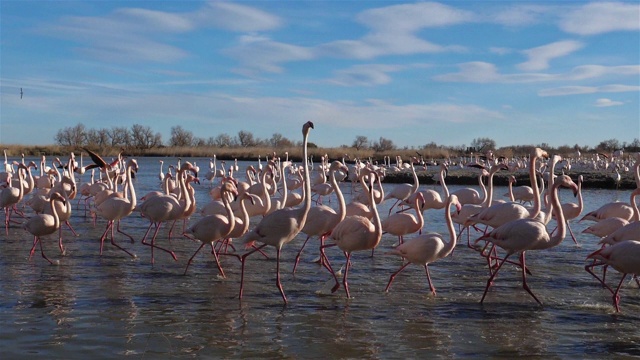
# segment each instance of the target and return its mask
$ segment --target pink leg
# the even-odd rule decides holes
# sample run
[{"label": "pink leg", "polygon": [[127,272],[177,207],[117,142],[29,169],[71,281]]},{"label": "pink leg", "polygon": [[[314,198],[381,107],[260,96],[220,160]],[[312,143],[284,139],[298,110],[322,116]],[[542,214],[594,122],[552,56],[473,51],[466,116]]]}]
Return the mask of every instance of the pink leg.
[{"label": "pink leg", "polygon": [[38,239],[39,244],[40,242],[41,255],[44,259],[48,261],[51,265],[54,265],[54,263],[46,256],[44,252],[42,243],[41,239]]},{"label": "pink leg", "polygon": [[542,304],[539,300],[533,293],[530,289],[526,281],[526,273],[525,256],[525,252],[523,251],[520,256],[520,261],[522,268],[522,275],[523,287],[536,301],[537,302],[542,306]]},{"label": "pink leg", "polygon": [[310,236],[307,236],[307,237],[299,251],[296,256],[292,273],[295,274],[301,255],[301,254],[307,243],[310,238]]},{"label": "pink leg", "polygon": [[619,305],[620,299],[619,292],[623,283],[624,280],[627,275],[625,272],[622,277],[613,295],[613,299],[614,305],[616,309],[616,312],[620,312]]},{"label": "pink leg", "polygon": [[277,247],[276,252],[276,284],[280,292],[282,297],[285,304],[287,304],[287,299],[282,286],[281,284],[280,275],[280,257],[281,249]]},{"label": "pink leg", "polygon": [[118,220],[117,223],[117,232],[122,234],[128,237],[133,245],[134,241],[133,237],[126,233],[120,230],[120,220]]},{"label": "pink leg", "polygon": [[[194,258],[198,253],[205,245],[207,243],[203,242],[201,244],[192,256],[188,261],[187,265],[183,274],[184,275],[186,275],[188,269],[192,262],[192,261]],[[215,253],[215,251],[212,247],[212,253]]]},{"label": "pink leg", "polygon": [[343,277],[343,286],[344,286],[347,297],[347,298],[351,298],[350,295],[347,278],[348,276],[348,272],[350,265],[350,261],[351,253],[347,253],[346,257],[346,261],[345,270]]},{"label": "pink leg", "polygon": [[511,254],[507,254],[504,259],[500,263],[497,268],[491,275],[488,280],[487,283],[486,287],[480,302],[482,304],[485,298],[489,288],[493,283],[493,281],[495,277],[510,255]]},{"label": "pink leg", "polygon": [[425,264],[424,266],[426,273],[428,281],[429,287],[431,291],[434,296],[436,295],[436,291],[435,288],[432,283],[430,276],[429,270],[428,268],[428,264]]},{"label": "pink leg", "polygon": [[260,245],[262,246],[257,247],[243,255],[240,259],[241,261],[241,281],[239,295],[239,299],[242,299],[243,292],[244,274],[246,258],[253,253],[257,251],[266,246],[266,244]]},{"label": "pink leg", "polygon": [[388,292],[392,282],[398,274],[402,271],[410,264],[412,263],[408,262],[407,263],[403,265],[395,272],[390,275],[390,278],[388,283],[384,291],[387,292]]},{"label": "pink leg", "polygon": [[112,228],[113,222],[112,220],[109,220],[107,223],[105,230],[100,239],[100,250],[99,254],[102,255],[104,241],[107,235],[110,228]]},{"label": "pink leg", "polygon": [[336,275],[332,268],[330,263],[324,251],[325,248],[330,247],[336,246],[336,244],[330,244],[326,245],[322,245],[320,248],[320,252],[322,260],[321,262],[324,267],[331,273],[334,278],[336,283],[330,292],[334,293],[338,289],[340,285]]}]

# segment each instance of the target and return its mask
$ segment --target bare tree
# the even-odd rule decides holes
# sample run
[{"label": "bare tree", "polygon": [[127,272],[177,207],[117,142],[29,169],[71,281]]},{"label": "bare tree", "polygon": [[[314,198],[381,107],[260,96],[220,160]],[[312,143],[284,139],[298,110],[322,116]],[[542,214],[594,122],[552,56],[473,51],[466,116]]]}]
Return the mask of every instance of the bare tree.
[{"label": "bare tree", "polygon": [[238,132],[237,140],[238,144],[242,147],[250,147],[255,146],[256,143],[254,138],[253,133],[242,130]]},{"label": "bare tree", "polygon": [[102,148],[109,145],[109,138],[105,129],[98,130],[94,129],[89,129],[86,133],[86,145],[94,147]]},{"label": "bare tree", "polygon": [[126,127],[113,127],[105,132],[109,135],[110,142],[110,146],[115,147],[122,147],[131,145],[131,139],[132,135]]},{"label": "bare tree", "polygon": [[194,139],[194,134],[190,131],[186,130],[179,125],[178,125],[171,128],[171,137],[169,141],[169,146],[180,147],[185,147],[192,146]]},{"label": "bare tree", "polygon": [[358,135],[354,141],[352,145],[352,147],[356,149],[356,150],[367,149],[368,147],[369,140],[368,139],[366,136]]},{"label": "bare tree", "polygon": [[144,126],[139,124],[134,124],[131,129],[131,143],[130,145],[136,148],[141,149],[147,149],[155,147],[162,145],[162,141],[160,133],[153,133],[152,129],[148,126]]},{"label": "bare tree", "polygon": [[270,139],[269,138],[268,142],[271,147],[278,148],[289,147],[293,146],[293,142],[283,136],[282,134],[278,133],[274,133]]},{"label": "bare tree", "polygon": [[228,134],[224,133],[218,135],[214,138],[212,137],[211,136],[207,142],[207,145],[214,146],[222,148],[227,147],[231,147],[233,144],[232,139]]},{"label": "bare tree", "polygon": [[475,138],[471,143],[471,147],[475,149],[476,152],[485,152],[489,150],[496,150],[496,142],[492,139],[484,137],[480,137],[482,138]]},{"label": "bare tree", "polygon": [[82,124],[78,124],[73,127],[67,127],[59,130],[55,136],[55,140],[57,144],[64,146],[84,146],[86,142],[86,138],[87,132],[85,126]]},{"label": "bare tree", "polygon": [[379,141],[374,143],[372,147],[376,152],[380,152],[392,150],[396,149],[396,147],[392,141],[388,139],[381,137],[380,137]]}]

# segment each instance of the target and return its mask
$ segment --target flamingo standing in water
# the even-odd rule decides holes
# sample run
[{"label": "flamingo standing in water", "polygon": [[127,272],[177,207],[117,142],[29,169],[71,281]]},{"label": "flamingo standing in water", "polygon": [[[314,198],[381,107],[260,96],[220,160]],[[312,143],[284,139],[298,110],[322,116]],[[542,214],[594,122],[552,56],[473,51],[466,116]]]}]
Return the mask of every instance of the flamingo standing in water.
[{"label": "flamingo standing in water", "polygon": [[389,210],[389,214],[391,214],[392,209],[398,204],[406,200],[418,190],[419,186],[419,180],[416,173],[414,166],[415,158],[410,160],[410,169],[414,180],[413,184],[406,183],[397,185],[389,192],[384,196],[384,200],[392,199],[396,199],[396,200]]},{"label": "flamingo standing in water", "polygon": [[[322,263],[335,279],[335,285],[330,292],[336,292],[340,285],[336,275],[324,251],[326,247],[338,246],[344,253],[346,257],[345,269],[342,282],[348,299],[350,295],[347,278],[353,252],[357,251],[373,249],[379,244],[382,236],[382,224],[374,199],[373,191],[372,191],[375,178],[378,174],[368,169],[362,169],[363,175],[361,179],[361,184],[369,194],[369,203],[374,215],[372,220],[362,216],[355,215],[347,217],[334,228],[330,236],[334,243],[328,244],[321,247],[321,256],[324,260]],[[367,188],[364,179],[369,178],[369,185]]]},{"label": "flamingo standing in water", "polygon": [[53,265],[54,263],[45,255],[42,244],[41,237],[55,233],[60,226],[60,221],[56,211],[56,207],[52,204],[56,201],[66,202],[63,196],[56,192],[55,192],[50,195],[49,202],[51,209],[51,214],[39,214],[28,219],[22,226],[27,231],[34,236],[33,246],[30,253],[30,258],[35,250],[35,246],[39,243],[42,257]]},{"label": "flamingo standing in water", "polygon": [[431,280],[429,272],[428,264],[449,255],[455,247],[457,237],[449,209],[452,205],[456,206],[456,212],[461,208],[456,195],[450,195],[447,200],[445,206],[445,219],[447,227],[449,231],[449,242],[445,241],[442,235],[435,233],[430,233],[418,236],[408,240],[391,251],[390,253],[401,256],[409,261],[400,267],[397,271],[392,274],[386,287],[384,292],[388,291],[394,278],[411,263],[424,266],[430,289],[434,297],[436,292]]},{"label": "flamingo standing in water", "polygon": [[[13,211],[17,211],[16,205],[23,199],[24,195],[24,175],[28,170],[24,164],[20,163],[14,162],[18,167],[17,175],[18,173],[19,182],[18,187],[8,187],[0,190],[0,207],[5,209],[5,226],[6,234],[8,237],[9,231],[9,224],[11,220],[11,214]],[[25,172],[21,171],[23,168]]]},{"label": "flamingo standing in water", "polygon": [[345,218],[346,214],[346,206],[344,198],[336,179],[336,172],[342,170],[347,172],[348,168],[339,161],[334,161],[330,166],[329,171],[330,183],[337,197],[338,203],[338,211],[324,205],[319,205],[311,208],[309,212],[308,219],[301,231],[308,236],[296,256],[294,266],[292,272],[295,273],[302,252],[309,239],[314,236],[319,236],[320,246],[324,245],[324,240],[331,232],[335,226]]},{"label": "flamingo standing in water", "polygon": [[219,261],[218,256],[213,245],[216,241],[221,240],[228,236],[233,229],[235,224],[234,219],[234,215],[229,202],[229,198],[238,194],[237,189],[233,181],[225,181],[222,186],[222,192],[221,197],[226,211],[225,215],[216,214],[203,217],[183,232],[184,236],[193,240],[201,241],[201,244],[188,261],[184,274],[186,274],[188,269],[194,258],[203,247],[207,244],[211,244],[214,257],[221,276],[225,276]]},{"label": "flamingo standing in water", "polygon": [[620,311],[619,305],[620,299],[619,292],[625,279],[628,274],[636,275],[640,274],[640,249],[640,241],[634,240],[627,240],[602,248],[588,255],[586,259],[593,259],[600,263],[612,267],[623,274],[615,291],[602,280],[599,281],[613,294],[613,302],[617,312]]},{"label": "flamingo standing in water", "polygon": [[[151,262],[154,263],[154,248],[167,252],[177,261],[177,258],[174,252],[168,249],[155,245],[155,241],[161,224],[166,221],[170,221],[179,218],[190,205],[191,201],[189,196],[184,197],[185,201],[181,201],[176,197],[172,195],[157,195],[145,200],[139,207],[142,216],[150,219],[150,224],[142,239],[142,244],[146,245],[151,247]],[[187,194],[184,171],[193,171],[193,167],[190,162],[185,162],[178,170],[176,176],[183,194]],[[151,229],[155,224],[155,231],[149,244],[145,241]]]},{"label": "flamingo standing in water", "polygon": [[124,192],[124,197],[111,197],[99,204],[96,208],[96,214],[101,217],[107,220],[107,224],[105,230],[100,238],[100,255],[102,255],[104,241],[108,235],[110,229],[111,231],[111,244],[123,251],[135,259],[136,256],[119,245],[114,242],[114,222],[117,222],[117,231],[130,239],[133,244],[134,238],[120,230],[120,222],[124,217],[128,216],[133,212],[137,205],[135,189],[132,181],[133,173],[138,171],[138,165],[136,159],[131,159],[127,162],[126,169],[126,182]]},{"label": "flamingo standing in water", "polygon": [[305,178],[304,192],[305,194],[304,205],[299,208],[285,208],[277,210],[263,217],[253,230],[246,234],[242,241],[247,244],[252,244],[257,241],[263,244],[259,246],[241,256],[241,279],[239,297],[241,300],[243,293],[244,275],[246,259],[250,255],[268,245],[274,246],[276,250],[276,284],[286,305],[287,299],[282,287],[280,279],[280,258],[282,246],[290,242],[302,229],[306,223],[308,214],[311,207],[311,187],[308,164],[308,155],[307,151],[308,137],[310,131],[314,126],[312,122],[308,121],[302,126],[303,142],[303,163]]},{"label": "flamingo standing in water", "polygon": [[483,303],[489,289],[499,271],[510,256],[515,253],[520,253],[519,265],[522,270],[523,287],[541,306],[542,304],[530,289],[526,281],[526,275],[525,252],[531,250],[540,250],[552,248],[560,244],[565,237],[566,233],[566,224],[558,196],[558,188],[562,186],[571,188],[577,196],[578,187],[569,176],[561,175],[555,181],[550,193],[550,200],[553,210],[557,217],[558,227],[554,235],[550,235],[542,221],[534,218],[524,218],[508,222],[496,228],[488,234],[484,235],[480,239],[488,241],[499,247],[503,248],[507,253],[488,279],[486,287],[480,303]]}]

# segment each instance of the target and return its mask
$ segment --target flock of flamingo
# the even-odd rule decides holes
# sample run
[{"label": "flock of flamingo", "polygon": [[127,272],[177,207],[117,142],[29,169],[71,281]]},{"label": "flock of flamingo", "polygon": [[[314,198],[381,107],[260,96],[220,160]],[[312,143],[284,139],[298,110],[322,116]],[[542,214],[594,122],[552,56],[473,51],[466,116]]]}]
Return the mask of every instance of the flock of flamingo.
[{"label": "flock of flamingo", "polygon": [[[324,156],[317,170],[309,161],[306,142],[314,123],[306,122],[302,127],[303,165],[295,167],[292,162],[274,157],[247,168],[247,181],[236,179],[237,163],[227,172],[215,169],[215,157],[206,178],[210,183],[209,194],[211,201],[197,209],[193,182],[199,182],[196,166],[188,162],[171,165],[167,174],[160,170],[162,189],[137,197],[133,180],[138,169],[137,160],[120,157],[109,163],[89,149],[84,149],[92,159],[92,165],[79,165],[72,153],[67,164],[56,158],[52,167],[47,167],[43,156],[39,176],[34,176],[30,169],[37,169],[35,162],[8,162],[5,150],[5,171],[0,173],[0,206],[5,210],[5,232],[8,237],[10,224],[17,223],[33,237],[29,260],[38,246],[43,259],[54,264],[45,254],[41,239],[57,232],[60,252],[65,255],[62,234],[63,224],[76,234],[70,223],[72,199],[84,200],[85,209],[93,218],[106,220],[106,226],[100,238],[100,255],[107,237],[113,246],[132,257],[137,256],[113,240],[115,231],[135,242],[132,236],[120,229],[121,221],[135,213],[150,221],[141,243],[150,247],[152,264],[155,250],[164,251],[177,261],[176,253],[155,243],[162,223],[171,223],[169,239],[177,222],[182,221],[182,235],[201,244],[189,259],[184,270],[185,275],[196,255],[208,244],[221,277],[225,276],[219,256],[236,256],[241,263],[239,298],[243,296],[247,257],[257,254],[267,257],[262,248],[273,246],[276,251],[276,284],[285,304],[287,300],[280,278],[281,250],[300,234],[307,235],[294,260],[293,273],[297,268],[302,252],[310,239],[317,238],[319,261],[335,282],[330,291],[335,292],[342,286],[350,299],[348,278],[352,254],[357,251],[371,251],[372,257],[384,233],[398,237],[398,244],[389,252],[404,259],[400,268],[390,275],[385,291],[389,291],[394,278],[411,263],[424,267],[431,294],[436,295],[429,271],[429,264],[450,255],[466,230],[467,246],[486,259],[489,275],[481,300],[481,304],[505,263],[515,264],[522,273],[522,286],[539,305],[543,304],[527,285],[527,274],[531,274],[524,257],[529,251],[550,249],[560,244],[568,234],[577,242],[568,222],[581,216],[584,209],[581,189],[582,175],[574,181],[567,175],[554,175],[559,164],[571,165],[570,161],[537,148],[516,164],[529,172],[530,185],[515,186],[515,177],[509,180],[509,201],[494,200],[493,176],[500,171],[513,171],[513,163],[488,157],[465,164],[479,169],[478,182],[481,192],[471,187],[449,192],[445,180],[449,165],[445,162],[439,164],[438,179],[442,190],[420,189],[414,159],[405,163],[399,158],[396,166],[358,161],[348,167],[341,161],[330,162]],[[593,225],[583,231],[600,237],[602,247],[588,255],[585,269],[611,294],[616,311],[620,311],[620,290],[627,275],[632,275],[640,286],[640,217],[635,197],[640,194],[640,153],[615,167],[626,166],[634,171],[637,187],[631,194],[630,202],[612,202],[583,215],[580,221],[592,221]],[[448,234],[424,231],[424,210],[443,210]],[[410,171],[414,183],[398,184],[385,194],[381,183],[386,171]],[[334,270],[326,251],[336,246],[345,255],[344,266],[338,271]],[[562,203],[558,194],[559,187],[570,188],[578,199],[577,203]],[[605,272],[609,266],[623,274],[617,286],[607,285]],[[339,183],[346,180],[351,182],[352,202],[346,203]],[[91,170],[91,181],[78,185],[74,176]],[[377,207],[384,201],[394,201],[387,214],[380,214]],[[322,198],[334,194],[338,204],[334,207],[322,204]],[[558,225],[549,232],[548,225],[553,217]],[[470,239],[472,230],[481,233],[475,240]],[[24,213],[27,207],[34,211],[30,218]],[[245,253],[236,249],[233,242],[244,247]],[[191,224],[186,223],[191,217],[199,217]],[[251,229],[251,221],[254,217],[258,223]],[[95,170],[100,176],[99,180],[93,179]]]}]

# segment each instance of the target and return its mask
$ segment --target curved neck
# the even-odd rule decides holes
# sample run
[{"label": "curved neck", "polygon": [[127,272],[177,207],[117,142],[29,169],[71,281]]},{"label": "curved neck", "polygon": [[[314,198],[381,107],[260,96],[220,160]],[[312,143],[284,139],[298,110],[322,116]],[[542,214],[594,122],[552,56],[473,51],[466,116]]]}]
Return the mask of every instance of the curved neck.
[{"label": "curved neck", "polygon": [[305,192],[304,199],[304,212],[302,217],[302,221],[299,222],[301,230],[306,222],[307,216],[309,211],[311,207],[311,186],[309,170],[308,157],[308,137],[309,131],[308,127],[303,135],[303,156],[304,178],[304,188]]},{"label": "curved neck", "polygon": [[640,187],[634,190],[631,194],[630,199],[630,203],[633,209],[633,213],[634,213],[633,217],[634,221],[640,221],[640,212],[637,204],[635,200],[635,199],[639,194],[640,196]]},{"label": "curved neck", "polygon": [[508,186],[508,191],[509,197],[511,202],[515,202],[515,197],[513,191],[513,182],[515,181],[510,179]]},{"label": "curved neck", "polygon": [[447,200],[445,208],[445,218],[446,224],[449,232],[450,238],[449,236],[449,241],[446,245],[444,250],[448,255],[454,249],[456,245],[457,235],[452,219],[451,210],[450,212],[450,207],[452,204],[451,195]]},{"label": "curved neck", "polygon": [[555,183],[553,187],[554,188],[550,188],[550,199],[552,210],[556,216],[557,226],[556,232],[550,238],[550,240],[546,248],[549,248],[560,244],[565,237],[566,233],[566,224],[564,215],[558,196],[558,188],[560,185],[560,183]]},{"label": "curved neck", "polygon": [[338,208],[339,221],[341,221],[345,218],[346,214],[346,205],[344,197],[339,186],[335,177],[335,170],[331,169],[333,170],[330,170],[330,181],[331,185],[333,188],[337,198],[339,209]]},{"label": "curved neck", "polygon": [[482,202],[485,203],[487,200],[487,190],[483,180],[484,175],[481,172],[480,175],[478,177],[479,186],[480,186],[482,192],[483,200]]},{"label": "curved neck", "polygon": [[[233,208],[232,210],[229,199],[229,194],[226,190],[222,194],[222,199],[227,216],[228,220],[229,220],[227,225],[228,229],[225,234],[225,236],[229,234],[233,229],[235,225]],[[243,215],[243,219],[245,223],[248,223],[248,215],[243,200],[241,200],[240,204]]]},{"label": "curved neck", "polygon": [[447,186],[445,182],[445,175],[446,169],[443,167],[440,171],[439,177],[443,193],[443,196],[441,196],[445,199],[448,199],[449,195],[449,191]]},{"label": "curved neck", "polygon": [[51,197],[49,201],[50,203],[51,213],[54,219],[54,226],[56,229],[59,228],[60,224],[60,220],[57,211],[56,207],[53,202],[57,200],[53,197]]},{"label": "curved neck", "polygon": [[132,212],[135,207],[136,207],[137,203],[136,195],[132,180],[132,175],[133,171],[131,165],[130,165],[128,166],[127,167],[127,185],[128,191],[126,192],[130,193],[131,198],[130,203],[130,209]]},{"label": "curved neck", "polygon": [[535,166],[537,158],[537,156],[532,155],[530,156],[529,173],[530,179],[533,192],[533,198],[534,202],[533,209],[529,213],[529,218],[533,219],[537,217],[541,210],[540,193],[536,176],[536,170]]}]

